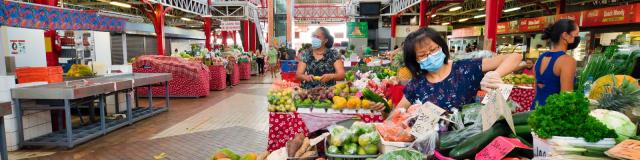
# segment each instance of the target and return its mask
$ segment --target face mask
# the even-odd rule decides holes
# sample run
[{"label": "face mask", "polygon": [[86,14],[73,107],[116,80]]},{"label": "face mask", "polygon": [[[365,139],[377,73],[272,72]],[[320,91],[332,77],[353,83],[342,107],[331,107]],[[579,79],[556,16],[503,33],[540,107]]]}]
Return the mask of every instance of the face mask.
[{"label": "face mask", "polygon": [[323,42],[319,39],[315,37],[312,37],[312,41],[311,45],[312,43],[312,48],[317,49],[321,47],[322,43]]},{"label": "face mask", "polygon": [[445,60],[446,56],[442,50],[441,48],[439,51],[428,57],[420,61],[419,60],[420,67],[421,69],[426,70],[429,72],[434,72],[441,68],[444,63],[444,58]]},{"label": "face mask", "polygon": [[578,44],[579,46],[580,41],[580,37],[574,37],[574,42],[569,44],[568,44],[567,48],[568,50],[572,50],[576,48],[577,48]]}]

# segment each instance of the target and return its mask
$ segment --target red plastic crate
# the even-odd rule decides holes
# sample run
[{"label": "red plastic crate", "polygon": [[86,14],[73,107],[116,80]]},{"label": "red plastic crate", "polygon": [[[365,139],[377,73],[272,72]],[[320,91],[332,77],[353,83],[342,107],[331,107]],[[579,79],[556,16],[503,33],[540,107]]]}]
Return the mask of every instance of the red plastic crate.
[{"label": "red plastic crate", "polygon": [[63,76],[62,78],[63,71],[61,66],[54,66],[50,67],[29,67],[17,68],[16,71],[16,76],[18,80],[18,83],[42,82],[54,83],[63,81]]},{"label": "red plastic crate", "polygon": [[290,73],[281,73],[282,80],[284,80],[296,83],[300,83],[300,81],[296,79],[296,73],[294,72]]}]

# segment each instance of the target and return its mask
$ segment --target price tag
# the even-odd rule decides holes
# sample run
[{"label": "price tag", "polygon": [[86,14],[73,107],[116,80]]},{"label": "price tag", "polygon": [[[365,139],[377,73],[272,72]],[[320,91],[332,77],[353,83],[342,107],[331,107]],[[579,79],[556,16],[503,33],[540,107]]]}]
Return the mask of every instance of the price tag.
[{"label": "price tag", "polygon": [[626,159],[640,159],[640,141],[628,139],[615,146],[607,151],[606,154],[610,156],[615,158]]},{"label": "price tag", "polygon": [[[500,92],[504,99],[508,99],[508,98],[511,93],[514,86],[512,85],[507,84],[503,84],[497,89],[496,90]],[[481,102],[481,103],[486,105],[488,102],[495,101],[496,95],[498,94],[487,94]]]},{"label": "price tag", "polygon": [[503,158],[516,148],[521,148],[530,150],[532,149],[521,142],[516,138],[508,138],[501,136],[500,136],[495,139],[477,154],[476,155],[475,159],[478,160],[490,160],[501,159]]},{"label": "price tag", "polygon": [[483,130],[484,131],[488,130],[499,118],[500,116],[504,117],[513,133],[515,133],[515,129],[514,124],[512,117],[511,110],[506,103],[506,101],[504,97],[500,96],[495,96],[499,93],[504,93],[499,91],[502,89],[497,89],[499,90],[491,91],[487,94],[489,95],[493,95],[493,100],[489,101],[487,105],[483,108],[482,107],[481,111]]},{"label": "price tag", "polygon": [[415,136],[416,137],[422,137],[425,135],[429,134],[429,132],[434,131],[436,125],[437,125],[441,115],[445,112],[445,110],[441,108],[430,102],[428,102],[420,106],[416,112],[412,116],[416,118],[416,120],[413,126],[412,127],[411,134]]}]

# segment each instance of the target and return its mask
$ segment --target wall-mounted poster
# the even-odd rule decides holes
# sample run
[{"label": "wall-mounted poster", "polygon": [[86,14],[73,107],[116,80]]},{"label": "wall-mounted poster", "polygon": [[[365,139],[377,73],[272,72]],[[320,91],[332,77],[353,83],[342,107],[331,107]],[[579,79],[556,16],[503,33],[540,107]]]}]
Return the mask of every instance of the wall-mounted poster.
[{"label": "wall-mounted poster", "polygon": [[13,54],[26,54],[26,46],[25,40],[9,40],[10,44],[9,42],[10,53]]},{"label": "wall-mounted poster", "polygon": [[366,22],[348,22],[347,27],[347,34],[348,38],[367,38],[368,36],[368,23]]}]

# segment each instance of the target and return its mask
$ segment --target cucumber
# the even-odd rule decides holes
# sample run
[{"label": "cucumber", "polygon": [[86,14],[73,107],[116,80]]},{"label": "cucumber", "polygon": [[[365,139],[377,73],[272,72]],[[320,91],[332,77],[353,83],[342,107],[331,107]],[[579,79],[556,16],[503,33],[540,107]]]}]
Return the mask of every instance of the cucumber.
[{"label": "cucumber", "polygon": [[496,123],[488,130],[484,132],[469,137],[453,148],[449,154],[450,157],[457,159],[461,159],[472,158],[487,145],[494,139],[499,136],[504,136],[509,134],[509,129],[505,123]]},{"label": "cucumber", "polygon": [[525,135],[529,134],[530,135],[532,131],[530,126],[528,125],[517,125],[514,127],[517,135]]},{"label": "cucumber", "polygon": [[522,112],[514,114],[512,115],[513,119],[514,125],[528,125],[528,117],[530,116],[531,112],[532,111],[527,111],[529,112]]}]

